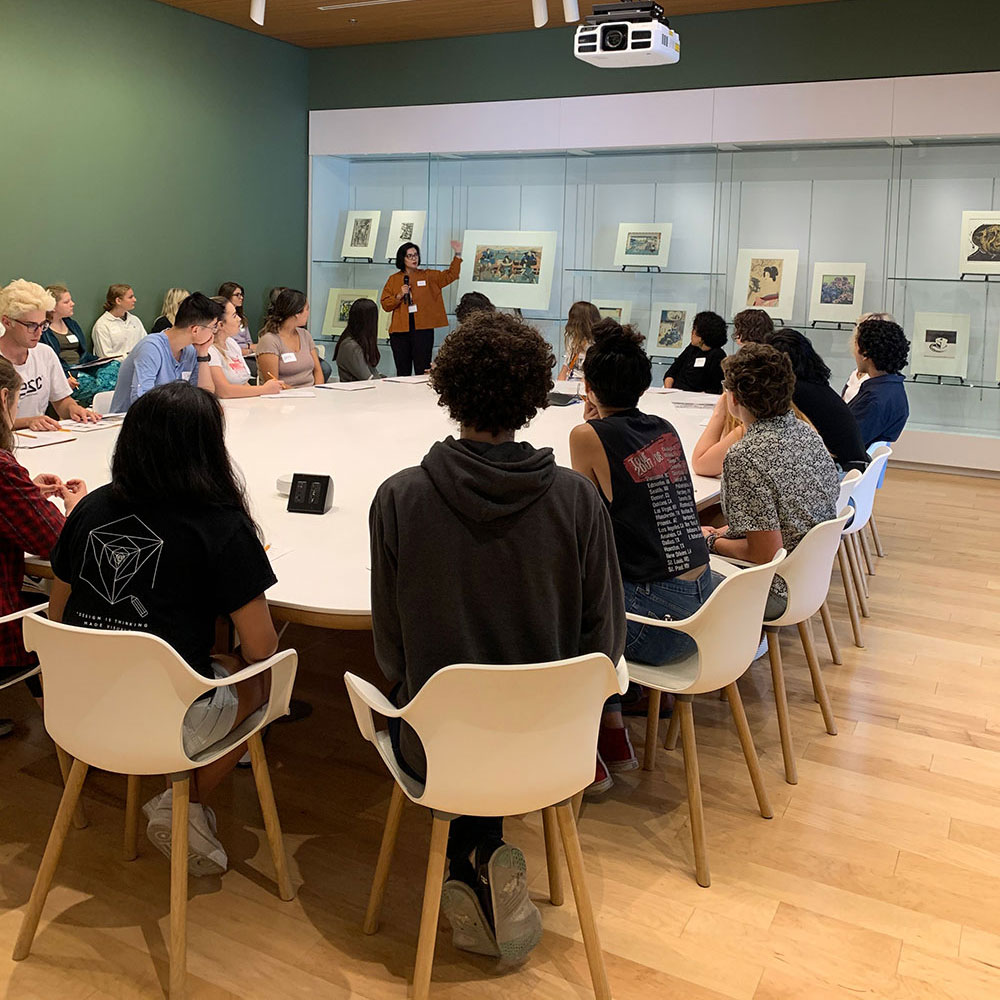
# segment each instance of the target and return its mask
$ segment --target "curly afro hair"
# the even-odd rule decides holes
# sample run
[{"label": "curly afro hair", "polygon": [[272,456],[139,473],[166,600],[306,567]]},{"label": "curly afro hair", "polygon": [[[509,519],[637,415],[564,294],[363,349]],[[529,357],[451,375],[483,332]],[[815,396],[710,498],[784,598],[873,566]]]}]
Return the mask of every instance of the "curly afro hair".
[{"label": "curly afro hair", "polygon": [[552,371],[556,361],[551,349],[538,330],[512,315],[496,312],[478,311],[469,316],[442,344],[430,373],[430,384],[439,396],[439,405],[446,407],[452,419],[477,431],[495,434],[520,429],[548,404],[548,393],[553,388]]},{"label": "curly afro hair", "polygon": [[703,311],[696,314],[693,321],[693,330],[707,347],[711,349],[720,348],[727,342],[727,329],[725,320],[719,315],[711,311]]},{"label": "curly afro hair", "polygon": [[743,406],[757,419],[768,419],[784,415],[790,411],[795,383],[795,376],[791,361],[787,355],[768,345],[751,343],[743,346],[739,352],[723,359],[722,363],[724,389],[732,394],[734,400]]},{"label": "curly afro hair", "polygon": [[879,319],[869,319],[859,325],[856,336],[857,347],[860,354],[871,361],[877,371],[893,374],[901,372],[907,363],[910,344],[900,326],[895,322]]},{"label": "curly afro hair", "polygon": [[733,321],[734,332],[733,333],[734,339],[742,344],[753,343],[765,343],[768,335],[774,332],[775,328],[772,318],[763,309],[752,308],[743,310],[735,315]]}]

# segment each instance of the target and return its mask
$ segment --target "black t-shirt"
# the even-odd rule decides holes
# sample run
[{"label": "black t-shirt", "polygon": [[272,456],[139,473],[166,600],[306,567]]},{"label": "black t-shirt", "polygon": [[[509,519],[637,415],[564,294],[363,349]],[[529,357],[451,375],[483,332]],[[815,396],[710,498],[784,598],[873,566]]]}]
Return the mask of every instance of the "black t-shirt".
[{"label": "black t-shirt", "polygon": [[709,562],[709,554],[699,521],[690,472],[679,436],[668,421],[632,408],[589,423],[598,435],[608,457],[613,498],[607,505],[611,516],[618,558],[624,580],[633,583],[645,583],[673,578]]},{"label": "black t-shirt", "polygon": [[171,328],[171,321],[164,316],[160,315],[154,322],[153,326],[150,328],[149,333],[155,333],[164,331]]},{"label": "black t-shirt", "polygon": [[666,376],[674,379],[673,387],[680,390],[721,394],[722,390],[722,376],[721,363],[726,355],[722,348],[715,348],[705,351],[693,344],[689,344],[668,369]]},{"label": "black t-shirt", "polygon": [[65,624],[83,627],[150,632],[166,641],[199,673],[211,677],[210,655],[215,639],[216,618],[231,614],[267,590],[277,581],[264,549],[246,515],[237,509],[216,507],[186,508],[178,504],[136,507],[115,499],[107,485],[87,495],[71,512],[50,560],[56,576],[72,587],[63,618]]},{"label": "black t-shirt", "polygon": [[853,470],[864,471],[870,460],[863,443],[858,425],[849,407],[827,383],[818,383],[796,380],[793,401],[816,429],[834,460],[845,472]]}]

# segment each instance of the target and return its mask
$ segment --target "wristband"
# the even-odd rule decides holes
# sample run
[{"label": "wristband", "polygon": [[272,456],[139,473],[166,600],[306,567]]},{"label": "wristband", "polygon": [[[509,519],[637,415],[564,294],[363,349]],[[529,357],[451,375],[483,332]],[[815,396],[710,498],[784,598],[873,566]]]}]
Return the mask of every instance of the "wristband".
[{"label": "wristband", "polygon": [[709,552],[714,553],[715,549],[715,545],[718,538],[718,534],[714,533],[706,537],[706,544]]},{"label": "wristband", "polygon": [[196,360],[200,363],[207,363],[211,361],[210,355],[197,355]]}]

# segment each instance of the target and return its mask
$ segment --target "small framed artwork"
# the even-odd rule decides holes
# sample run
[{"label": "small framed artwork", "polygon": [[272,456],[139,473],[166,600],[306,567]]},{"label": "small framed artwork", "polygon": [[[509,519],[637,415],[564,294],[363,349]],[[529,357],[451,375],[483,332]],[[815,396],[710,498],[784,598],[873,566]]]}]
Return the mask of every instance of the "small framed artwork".
[{"label": "small framed artwork", "polygon": [[614,266],[631,266],[666,267],[668,258],[672,228],[671,223],[620,223],[614,259]]},{"label": "small framed artwork", "polygon": [[555,264],[557,233],[553,231],[486,231],[466,230],[463,242],[463,263],[457,290],[458,298],[470,291],[482,292],[497,307],[546,311],[549,307]]},{"label": "small framed artwork", "polygon": [[769,314],[772,318],[792,322],[799,255],[799,250],[750,250],[740,249],[738,256],[734,287],[733,314],[748,308],[760,308]]},{"label": "small framed artwork", "polygon": [[348,211],[341,256],[345,258],[374,258],[381,213],[377,211]]},{"label": "small framed artwork", "polygon": [[959,377],[964,380],[967,376],[968,356],[971,317],[967,314],[953,314],[917,312],[914,319],[914,331],[911,346],[910,368],[911,374]]},{"label": "small framed artwork", "polygon": [[1000,211],[965,211],[962,217],[962,227],[959,257],[959,274],[1000,275]]},{"label": "small framed artwork", "polygon": [[397,210],[392,212],[389,226],[385,253],[388,260],[394,262],[399,248],[403,243],[412,242],[422,247],[427,212],[423,211],[409,211]]},{"label": "small framed artwork", "polygon": [[[381,293],[372,289],[331,289],[328,295],[327,306],[321,333],[322,336],[335,336],[342,332],[346,326],[350,309],[354,301],[364,298],[372,299],[378,305]],[[380,306],[379,312],[384,313]],[[382,323],[380,315],[380,328]]]},{"label": "small framed artwork", "polygon": [[866,272],[866,263],[816,263],[814,266],[812,288],[809,305],[809,322],[855,323],[861,315]]},{"label": "small framed artwork", "polygon": [[598,308],[602,318],[611,318],[623,326],[629,323],[631,315],[632,302],[627,300],[616,300],[592,299],[592,304]]},{"label": "small framed artwork", "polygon": [[651,320],[646,342],[646,352],[649,357],[679,354],[684,348],[690,337],[694,318],[698,311],[698,306],[694,303],[653,302]]}]

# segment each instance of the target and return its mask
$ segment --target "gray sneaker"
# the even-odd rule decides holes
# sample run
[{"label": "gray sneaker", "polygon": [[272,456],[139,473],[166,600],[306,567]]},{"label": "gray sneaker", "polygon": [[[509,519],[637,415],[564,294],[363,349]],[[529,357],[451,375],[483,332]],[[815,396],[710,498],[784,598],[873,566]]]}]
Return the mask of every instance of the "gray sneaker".
[{"label": "gray sneaker", "polygon": [[465,882],[454,879],[446,881],[442,890],[441,904],[442,910],[452,927],[454,947],[465,951],[497,958],[501,955],[493,932],[474,889]]},{"label": "gray sneaker", "polygon": [[[189,840],[188,863],[190,875],[204,876],[221,874],[227,870],[228,859],[224,849],[216,837],[217,821],[213,810],[198,803],[190,803],[188,833]],[[148,820],[147,837],[154,846],[169,859],[171,855],[172,829],[172,788],[150,799],[142,809]]]},{"label": "gray sneaker", "polygon": [[542,932],[541,915],[529,898],[526,879],[526,864],[522,851],[505,843],[493,852],[487,865],[494,921],[496,941],[501,955],[504,959],[518,960],[527,956],[540,940]]}]

